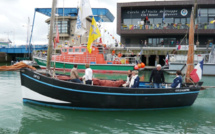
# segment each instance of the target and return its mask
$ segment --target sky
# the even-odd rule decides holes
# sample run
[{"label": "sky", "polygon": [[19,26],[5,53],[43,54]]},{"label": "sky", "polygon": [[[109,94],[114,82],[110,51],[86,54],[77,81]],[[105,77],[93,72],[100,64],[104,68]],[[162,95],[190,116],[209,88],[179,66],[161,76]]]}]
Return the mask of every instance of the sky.
[{"label": "sky", "polygon": [[[13,45],[26,44],[27,40],[27,32],[28,16],[30,19],[30,23],[32,26],[34,12],[35,8],[51,8],[52,4],[52,0],[0,0],[0,38],[9,38],[12,42]],[[91,8],[105,8],[109,9],[111,13],[115,16],[115,18],[114,22],[110,23],[103,23],[102,26],[105,29],[116,38],[120,41],[120,37],[116,34],[116,23],[117,19],[116,16],[116,12],[117,2],[121,2],[152,1],[164,1],[162,0],[89,0],[91,5]],[[36,17],[34,26],[34,30],[32,36],[32,43],[35,44],[48,44],[48,38],[47,40],[48,30],[48,26],[46,22],[45,24],[45,20],[49,18],[48,17],[42,14],[38,13],[36,13]],[[77,7],[79,0],[58,0],[57,7],[61,8],[64,7]],[[107,38],[106,41],[109,38],[108,35],[105,35],[104,38]]]}]

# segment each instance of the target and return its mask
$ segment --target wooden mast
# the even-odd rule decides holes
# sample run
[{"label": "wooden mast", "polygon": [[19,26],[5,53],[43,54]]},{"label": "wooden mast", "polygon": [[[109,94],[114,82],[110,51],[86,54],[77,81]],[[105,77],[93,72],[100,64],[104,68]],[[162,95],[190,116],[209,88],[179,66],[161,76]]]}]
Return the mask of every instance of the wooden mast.
[{"label": "wooden mast", "polygon": [[51,16],[50,25],[49,40],[49,44],[47,54],[47,61],[46,72],[48,73],[50,69],[51,65],[52,52],[53,50],[52,51],[53,46],[52,48],[53,42],[53,30],[55,15],[55,13],[57,0],[53,0],[52,5],[52,9]]},{"label": "wooden mast", "polygon": [[187,83],[191,83],[190,76],[191,71],[194,69],[194,52],[195,54],[194,49],[194,35],[195,31],[194,30],[195,14],[197,6],[197,0],[195,0],[194,8],[192,10],[190,20],[189,38],[189,47],[187,57],[187,69],[185,78],[185,82]]}]

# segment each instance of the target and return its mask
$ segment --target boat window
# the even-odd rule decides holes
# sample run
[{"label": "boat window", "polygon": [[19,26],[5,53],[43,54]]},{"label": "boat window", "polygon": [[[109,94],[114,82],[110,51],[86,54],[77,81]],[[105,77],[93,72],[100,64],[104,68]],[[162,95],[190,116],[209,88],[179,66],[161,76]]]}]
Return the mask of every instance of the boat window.
[{"label": "boat window", "polygon": [[79,52],[79,48],[77,48],[76,47],[75,52]]},{"label": "boat window", "polygon": [[67,49],[62,49],[62,52],[67,52]]},{"label": "boat window", "polygon": [[69,52],[73,52],[73,49],[69,49]]},{"label": "boat window", "polygon": [[83,48],[82,47],[81,52],[86,52],[86,50],[87,49]]}]

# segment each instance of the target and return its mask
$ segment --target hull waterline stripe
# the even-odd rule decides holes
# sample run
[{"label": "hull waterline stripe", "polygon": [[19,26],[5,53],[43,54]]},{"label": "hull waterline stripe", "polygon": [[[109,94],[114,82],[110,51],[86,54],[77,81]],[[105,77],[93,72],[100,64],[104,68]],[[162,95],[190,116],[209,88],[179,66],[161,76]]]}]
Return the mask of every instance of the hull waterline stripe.
[{"label": "hull waterline stripe", "polygon": [[43,82],[33,78],[25,74],[21,74],[24,76],[39,83],[43,84],[48,86],[57,88],[69,91],[78,92],[84,93],[95,94],[110,95],[126,96],[162,96],[173,95],[177,95],[192,94],[197,94],[200,92],[198,91],[187,92],[173,93],[167,93],[151,94],[138,94],[122,93],[115,93],[103,92],[89,91],[79,90],[68,88],[57,86]]},{"label": "hull waterline stripe", "polygon": [[48,104],[44,103],[31,100],[25,99],[23,99],[23,102],[26,103],[30,103],[39,105],[44,106],[56,108],[65,109],[83,110],[100,111],[136,111],[151,110],[159,110],[172,109],[176,109],[190,107],[188,106],[175,107],[165,108],[150,108],[134,109],[119,109],[115,108],[117,109],[113,108],[90,108],[80,107],[64,106],[56,105],[52,104]]}]

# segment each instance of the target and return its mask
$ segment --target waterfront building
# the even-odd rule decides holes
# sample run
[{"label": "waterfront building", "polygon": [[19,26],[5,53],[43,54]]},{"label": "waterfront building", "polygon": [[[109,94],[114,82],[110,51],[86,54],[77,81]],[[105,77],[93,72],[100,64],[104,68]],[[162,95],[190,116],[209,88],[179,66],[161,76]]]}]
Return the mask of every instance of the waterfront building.
[{"label": "waterfront building", "polygon": [[[58,26],[60,41],[61,42],[57,44],[60,46],[62,44],[67,44],[73,46],[77,46],[81,44],[82,43],[86,43],[88,40],[88,34],[90,33],[86,33],[82,36],[76,34],[75,32],[76,22],[77,22],[78,8],[58,8],[57,10],[55,22]],[[92,10],[94,17],[97,22],[113,22],[115,18],[111,12],[108,9],[104,8],[92,8]],[[37,8],[36,7],[35,12],[41,13],[49,17],[51,16],[51,8]],[[91,17],[88,17],[86,23],[87,21],[87,29],[89,32],[91,21]],[[46,22],[49,26],[50,21],[50,18],[46,20]],[[54,28],[54,33],[56,30],[56,25]]]},{"label": "waterfront building", "polygon": [[[117,32],[121,37],[121,43],[126,47],[154,47],[162,47],[167,48],[171,47],[176,48],[176,45],[186,45],[188,44],[190,17],[191,11],[194,4],[194,0],[188,0],[184,1],[157,1],[137,2],[117,3]],[[197,46],[197,50],[199,46],[205,48],[211,44],[215,44],[215,35],[214,37],[215,29],[215,23],[209,23],[213,20],[215,20],[215,0],[197,0],[198,7],[197,7],[195,23],[195,43]],[[155,61],[157,58],[163,65],[164,63],[165,54],[158,54],[151,52],[153,53],[147,54],[142,58],[150,64],[154,66],[154,63],[149,63],[151,61]]]}]

